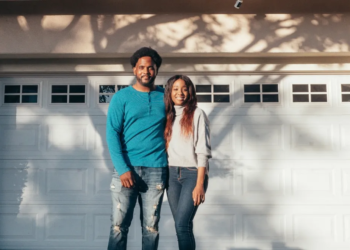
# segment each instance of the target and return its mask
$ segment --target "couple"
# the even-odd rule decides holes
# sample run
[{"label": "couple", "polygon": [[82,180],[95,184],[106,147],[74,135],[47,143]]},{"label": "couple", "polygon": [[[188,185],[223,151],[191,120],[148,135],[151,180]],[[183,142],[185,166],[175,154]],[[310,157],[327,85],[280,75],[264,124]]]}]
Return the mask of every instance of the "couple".
[{"label": "couple", "polygon": [[163,60],[155,50],[144,47],[135,52],[130,59],[136,79],[136,83],[117,92],[114,96],[110,104],[107,117],[107,141],[112,161],[115,168],[111,184],[113,209],[111,230],[109,239],[108,250],[126,250],[128,230],[132,220],[134,208],[138,200],[140,207],[140,216],[142,228],[142,250],[157,250],[159,238],[158,226],[164,192],[166,188],[169,203],[175,222],[176,231],[180,250],[195,250],[195,240],[193,234],[193,219],[198,207],[204,200],[208,182],[208,160],[211,156],[208,119],[203,111],[197,107],[197,100],[194,85],[187,76],[175,75],[168,80],[165,90],[153,84]]}]

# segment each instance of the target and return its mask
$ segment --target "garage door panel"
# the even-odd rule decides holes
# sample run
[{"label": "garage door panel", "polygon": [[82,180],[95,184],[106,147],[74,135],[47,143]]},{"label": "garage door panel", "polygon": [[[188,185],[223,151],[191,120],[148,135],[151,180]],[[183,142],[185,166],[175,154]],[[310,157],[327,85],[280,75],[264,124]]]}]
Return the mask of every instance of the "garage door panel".
[{"label": "garage door panel", "polygon": [[98,168],[97,167],[94,171],[94,194],[98,196],[101,195],[108,195],[108,198],[110,195],[110,186],[111,178],[113,171],[112,169]]},{"label": "garage door panel", "polygon": [[206,202],[220,202],[221,200],[230,201],[232,197],[237,195],[240,190],[240,183],[238,177],[236,180],[235,167],[236,162],[231,160],[224,160],[212,159],[209,164],[209,184],[208,189],[206,194],[208,198]]},{"label": "garage door panel", "polygon": [[273,124],[267,125],[263,124],[244,124],[242,127],[241,137],[242,143],[242,150],[254,151],[261,150],[283,150],[283,139],[284,135],[283,130],[283,125],[277,125]]},{"label": "garage door panel", "polygon": [[78,213],[76,214],[46,214],[44,218],[45,222],[44,235],[44,240],[49,241],[58,241],[56,240],[68,242],[73,241],[86,241],[87,237],[86,231],[87,225],[87,218],[86,214],[82,213]]},{"label": "garage door panel", "polygon": [[350,125],[341,125],[340,131],[341,145],[341,150],[350,150]]},{"label": "garage door panel", "polygon": [[[110,206],[62,205],[22,205],[18,206],[0,206],[0,218],[4,219],[5,216],[8,220],[1,220],[12,224],[13,228],[0,227],[0,234],[7,236],[5,237],[0,237],[0,244],[2,247],[15,247],[21,246],[27,248],[36,246],[41,247],[46,247],[46,249],[54,248],[58,245],[61,247],[94,247],[106,248],[107,240],[101,238],[103,234],[108,237],[110,226],[110,215],[111,213]],[[130,242],[133,243],[135,236],[135,222],[130,229]],[[14,237],[7,237],[11,232]],[[18,210],[18,213],[8,212]],[[33,232],[28,230],[30,229],[36,230]],[[19,240],[23,243],[18,244]],[[26,211],[24,214],[20,211]]]},{"label": "garage door panel", "polygon": [[[0,194],[12,196],[17,194],[21,194],[24,192],[30,195],[37,195],[39,192],[39,169],[32,168],[30,169],[25,168],[16,164],[14,164],[17,168],[0,168]],[[13,164],[8,164],[8,166],[13,166]],[[29,182],[25,181],[29,179],[31,180]]]},{"label": "garage door panel", "polygon": [[46,169],[45,187],[46,195],[85,195],[88,193],[87,186],[87,175],[88,170],[81,168],[72,168],[68,169],[62,168],[57,168],[53,169]]},{"label": "garage door panel", "polygon": [[248,197],[252,195],[252,196],[261,195],[274,195],[272,194],[284,195],[284,191],[286,187],[284,170],[278,169],[272,169],[267,167],[263,169],[243,169],[243,186],[244,184],[243,195]]},{"label": "garage door panel", "polygon": [[[267,205],[262,206],[246,204],[239,204],[234,206],[230,205],[207,205],[200,208],[195,219],[195,224],[207,225],[215,228],[217,225],[217,232],[221,231],[220,224],[225,228],[225,232],[230,231],[226,225],[233,221],[233,233],[230,237],[238,246],[244,243],[261,250],[261,244],[284,241],[286,245],[291,245],[297,247],[307,247],[307,249],[326,249],[332,246],[345,247],[346,243],[342,239],[343,226],[348,222],[348,215],[347,208],[343,206],[313,206],[301,205],[295,206],[291,205],[286,208],[285,206]],[[210,243],[217,242],[217,245],[221,245],[227,239],[225,238],[220,242],[219,237],[214,237]],[[226,218],[226,222],[221,221],[213,214]],[[201,239],[204,243],[210,240],[206,239]],[[204,229],[202,225],[201,229]]]},{"label": "garage door panel", "polygon": [[110,204],[110,197],[109,186],[111,179],[112,170],[108,164],[103,160],[28,160],[24,161],[8,160],[0,160],[0,200],[4,202],[6,201],[10,202],[31,204],[40,203],[49,204],[53,202],[59,203],[64,201],[72,203],[77,202],[87,202],[91,204],[102,201],[106,204]]},{"label": "garage door panel", "polygon": [[[294,195],[309,196],[314,196],[312,197],[328,195],[329,196],[333,196],[335,192],[335,187],[334,182],[335,176],[334,170],[328,169],[312,169],[306,170],[296,169],[298,170],[292,169],[292,192]],[[312,178],[312,182],[310,181]],[[340,181],[342,180],[337,180]]]},{"label": "garage door panel", "polygon": [[[240,153],[246,159],[257,157],[283,158],[287,157],[291,157],[296,159],[300,157],[300,151],[304,156],[307,150],[309,157],[332,157],[340,146],[338,137],[339,131],[337,124],[324,125],[316,124],[293,124],[293,121],[289,121],[285,124],[273,124],[259,123],[253,124],[242,121],[237,121],[235,125],[228,124],[226,125],[220,125],[214,124],[212,134],[213,151],[216,158],[239,158]],[[225,130],[231,130],[231,133],[226,133]],[[241,132],[238,132],[237,128],[241,128]],[[220,134],[226,135],[220,137]],[[325,153],[319,154],[320,151]]]},{"label": "garage door panel", "polygon": [[81,150],[86,151],[88,150],[88,125],[82,124],[84,125],[76,125],[69,124],[65,125],[49,125],[48,128],[47,145],[47,149],[51,151],[58,151],[62,150],[63,151],[72,150],[77,151]]},{"label": "garage door panel", "polygon": [[85,201],[91,204],[98,201],[104,201],[110,204],[110,199],[109,184],[111,180],[111,168],[100,168],[104,165],[104,161],[93,161],[91,162],[83,160],[84,161],[75,160],[77,161],[53,161],[51,167],[45,169],[44,196],[44,200],[51,201]]},{"label": "garage door panel", "polygon": [[41,129],[40,124],[0,124],[0,133],[2,138],[0,141],[0,150],[5,151],[40,151],[40,133]]},{"label": "garage door panel", "polygon": [[[259,160],[255,161],[223,160],[213,160],[211,164],[209,189],[207,203],[229,203],[252,202],[281,204],[302,202],[306,204],[333,203],[350,203],[344,197],[349,195],[349,161],[309,161],[291,161]],[[102,160],[67,160],[59,161],[55,160],[9,161],[0,161],[0,167],[2,181],[0,185],[3,200],[10,200],[14,202],[35,203],[42,202],[47,203],[68,201],[74,203],[86,202],[90,204],[101,201],[105,204],[110,204],[110,197],[109,186],[113,169],[109,167],[110,162],[106,162]]]},{"label": "garage door panel", "polygon": [[333,140],[333,134],[334,134],[332,125],[324,125],[293,125],[291,131],[291,146],[292,150],[307,150],[328,151],[334,149]]},{"label": "garage door panel", "polygon": [[235,230],[234,223],[235,219],[234,215],[222,215],[211,213],[207,214],[203,212],[197,215],[195,221],[194,226],[194,230],[197,240],[208,241],[208,238],[219,238],[223,240],[233,240],[235,235],[234,230]]},{"label": "garage door panel", "polygon": [[293,239],[296,241],[311,240],[319,242],[336,242],[336,233],[337,233],[335,221],[335,216],[329,215],[328,214],[322,215],[318,215],[308,214],[306,215],[297,215],[293,216]]},{"label": "garage door panel", "polygon": [[342,181],[343,181],[342,189],[344,196],[350,196],[350,170],[348,169],[343,169],[342,172],[342,179],[343,177]]},{"label": "garage door panel", "polygon": [[348,214],[344,216],[344,226],[345,228],[344,227],[345,235],[345,241],[350,242],[350,214]]},{"label": "garage door panel", "polygon": [[95,126],[96,131],[95,136],[95,145],[94,149],[97,150],[107,150],[108,148],[106,138],[106,125],[104,124],[100,125],[100,124],[96,125]]},{"label": "garage door panel", "polygon": [[211,140],[212,146],[214,150],[227,150],[232,151],[234,147],[233,146],[233,131],[232,133],[233,126],[229,125],[216,124],[212,124],[210,128],[211,132]]},{"label": "garage door panel", "polygon": [[0,228],[0,241],[33,241],[37,240],[37,234],[38,222],[37,218],[38,214],[34,213],[25,213],[21,214],[10,212],[0,212],[0,219],[1,223]]},{"label": "garage door panel", "polygon": [[233,169],[215,169],[210,171],[210,188],[208,188],[208,195],[213,195],[220,194],[224,193],[228,195],[235,195],[235,191],[234,182],[235,182],[234,178],[235,174]]},{"label": "garage door panel", "polygon": [[[8,157],[9,156],[18,156],[19,153],[26,157],[37,157],[44,158],[55,157],[62,158],[62,155],[68,155],[68,157],[81,157],[87,156],[92,152],[105,158],[104,150],[96,151],[95,148],[96,141],[105,137],[105,132],[97,130],[95,130],[93,121],[85,117],[81,119],[75,116],[67,117],[57,117],[51,118],[47,116],[19,116],[15,124],[8,123],[7,120],[0,120],[0,131],[3,136],[3,140],[0,140],[0,156]],[[35,119],[37,124],[32,124]],[[105,124],[100,126],[105,128]],[[100,119],[96,119],[96,123]]]},{"label": "garage door panel", "polygon": [[244,214],[242,220],[243,218],[243,241],[267,241],[286,240],[286,221],[285,216],[281,215],[265,214]]},{"label": "garage door panel", "polygon": [[[94,241],[98,242],[102,242],[104,243],[108,241],[109,237],[110,228],[111,222],[111,215],[109,214],[94,214],[93,217],[93,224],[94,222],[93,229],[93,237]],[[130,233],[130,239],[134,238],[134,232],[132,229]],[[133,229],[133,228],[134,227],[130,228]]]},{"label": "garage door panel", "polygon": [[350,200],[345,198],[348,195],[349,179],[348,169],[341,169],[344,167],[350,168],[349,161],[334,161],[312,160],[304,161],[260,160],[256,161],[224,160],[213,160],[211,166],[209,187],[206,202],[209,204],[221,203],[226,204],[252,203],[267,204],[350,204]]}]

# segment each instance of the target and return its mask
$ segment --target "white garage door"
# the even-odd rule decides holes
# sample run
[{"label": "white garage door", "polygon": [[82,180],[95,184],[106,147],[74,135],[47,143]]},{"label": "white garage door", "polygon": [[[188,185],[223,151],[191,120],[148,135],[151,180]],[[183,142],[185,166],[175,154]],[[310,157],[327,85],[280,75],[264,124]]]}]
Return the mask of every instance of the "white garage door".
[{"label": "white garage door", "polygon": [[[239,76],[227,75],[191,76],[196,84],[201,107],[208,113],[211,122],[214,157],[211,163],[210,182],[206,203],[200,208],[195,220],[195,231],[198,249],[213,250],[302,250],[350,250],[350,76],[283,75]],[[111,206],[109,189],[112,167],[105,141],[105,123],[108,103],[114,92],[134,81],[132,76],[97,77],[44,77],[32,78],[14,77],[0,78],[0,249],[70,249],[106,249],[109,231]],[[169,208],[165,199],[162,212],[160,249],[177,249],[174,227]],[[140,249],[142,232],[136,215],[129,234],[129,249]],[[156,84],[163,84],[169,76],[159,76]]]}]

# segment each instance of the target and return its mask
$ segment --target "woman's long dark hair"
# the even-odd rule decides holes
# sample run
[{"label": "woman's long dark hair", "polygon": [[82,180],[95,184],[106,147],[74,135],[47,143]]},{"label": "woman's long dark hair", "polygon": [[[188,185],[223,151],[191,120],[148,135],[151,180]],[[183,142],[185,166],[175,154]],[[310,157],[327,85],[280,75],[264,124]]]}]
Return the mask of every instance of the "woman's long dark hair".
[{"label": "woman's long dark hair", "polygon": [[181,78],[184,82],[188,90],[188,96],[183,105],[184,107],[183,116],[180,121],[181,129],[181,133],[186,137],[190,136],[193,132],[193,118],[195,110],[197,106],[197,99],[194,85],[188,76],[182,75],[176,75],[168,79],[165,89],[164,100],[165,104],[167,121],[164,133],[164,135],[166,142],[166,148],[168,148],[169,144],[172,134],[172,127],[175,119],[175,115],[174,102],[172,101],[171,94],[174,83]]}]

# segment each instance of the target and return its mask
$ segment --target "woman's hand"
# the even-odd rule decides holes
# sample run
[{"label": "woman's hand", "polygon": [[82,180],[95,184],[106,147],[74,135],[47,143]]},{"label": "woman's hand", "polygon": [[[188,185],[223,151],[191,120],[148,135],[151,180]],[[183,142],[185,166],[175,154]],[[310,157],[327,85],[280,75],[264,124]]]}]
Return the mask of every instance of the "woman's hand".
[{"label": "woman's hand", "polygon": [[198,167],[197,171],[197,181],[196,186],[193,191],[192,194],[193,199],[194,203],[194,206],[198,206],[199,205],[205,201],[205,196],[204,183],[205,179],[206,169],[205,167]]},{"label": "woman's hand", "polygon": [[197,206],[201,204],[202,203],[204,203],[205,199],[205,195],[204,186],[202,185],[196,185],[196,186],[193,191],[192,193],[194,204],[194,206]]}]

